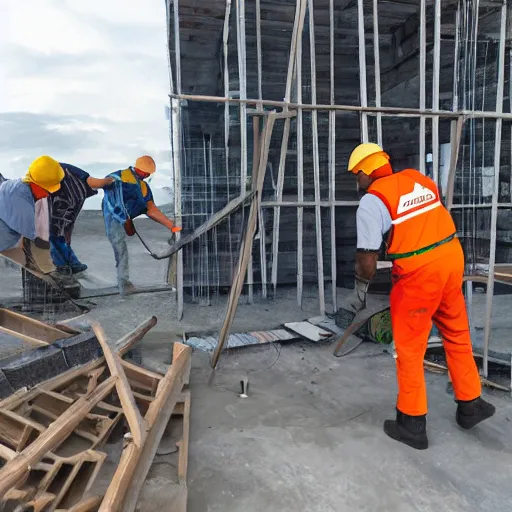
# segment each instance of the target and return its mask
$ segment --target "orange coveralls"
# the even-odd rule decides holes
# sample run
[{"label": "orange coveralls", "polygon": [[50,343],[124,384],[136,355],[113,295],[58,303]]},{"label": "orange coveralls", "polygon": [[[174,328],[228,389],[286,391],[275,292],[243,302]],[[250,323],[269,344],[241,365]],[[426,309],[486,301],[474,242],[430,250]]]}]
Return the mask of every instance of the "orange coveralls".
[{"label": "orange coveralls", "polygon": [[454,235],[456,231],[451,215],[440,202],[438,189],[434,182],[415,170],[406,170],[374,181],[367,192],[377,196],[384,202],[391,216],[392,228],[388,248],[388,256],[394,260],[392,272],[393,285],[390,298],[392,326],[396,352],[398,391],[397,407],[402,413],[413,416],[427,414],[427,398],[423,362],[433,322],[441,333],[456,400],[473,400],[481,395],[480,379],[473,356],[464,296],[462,290],[464,267],[464,255],[459,241]]}]

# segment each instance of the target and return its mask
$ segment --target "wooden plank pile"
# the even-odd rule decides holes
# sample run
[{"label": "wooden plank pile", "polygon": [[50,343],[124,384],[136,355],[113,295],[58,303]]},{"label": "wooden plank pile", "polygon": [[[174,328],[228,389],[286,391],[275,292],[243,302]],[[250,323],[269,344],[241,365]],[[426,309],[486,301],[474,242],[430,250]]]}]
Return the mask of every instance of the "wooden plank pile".
[{"label": "wooden plank pile", "polygon": [[[180,503],[173,503],[175,510],[186,510],[186,476],[188,453],[188,431],[190,408],[190,394],[186,388],[189,378],[191,349],[179,343],[173,345],[173,362],[164,376],[122,359],[134,343],[142,337],[140,328],[135,330],[117,343],[114,349],[110,347],[100,326],[96,324],[92,326],[105,355],[80,367],[69,370],[30,389],[22,389],[0,402],[0,510],[31,511],[71,511],[75,512],[102,511],[135,511],[138,497],[172,415],[179,417],[183,423],[179,443],[176,485],[180,490]],[[113,456],[104,446],[119,439],[126,426],[120,460],[110,460]],[[97,485],[107,461],[114,470],[113,474],[108,474],[106,490]]]}]

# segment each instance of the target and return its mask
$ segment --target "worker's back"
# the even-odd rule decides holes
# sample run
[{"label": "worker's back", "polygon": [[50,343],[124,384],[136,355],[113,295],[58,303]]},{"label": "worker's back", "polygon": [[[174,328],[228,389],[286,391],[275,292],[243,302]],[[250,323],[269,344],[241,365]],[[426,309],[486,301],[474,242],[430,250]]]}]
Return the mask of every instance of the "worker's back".
[{"label": "worker's back", "polygon": [[35,202],[29,186],[19,179],[14,180],[7,180],[0,184],[0,252],[14,247],[17,243],[22,235],[31,239],[35,239]]},{"label": "worker's back", "polygon": [[392,223],[392,228],[388,244],[388,257],[395,261],[396,265],[411,270],[420,266],[427,262],[440,257],[447,251],[440,248],[451,241],[457,232],[449,211],[442,205],[438,189],[434,181],[413,169],[406,170],[378,179],[372,183],[368,191],[382,200],[389,212]]}]

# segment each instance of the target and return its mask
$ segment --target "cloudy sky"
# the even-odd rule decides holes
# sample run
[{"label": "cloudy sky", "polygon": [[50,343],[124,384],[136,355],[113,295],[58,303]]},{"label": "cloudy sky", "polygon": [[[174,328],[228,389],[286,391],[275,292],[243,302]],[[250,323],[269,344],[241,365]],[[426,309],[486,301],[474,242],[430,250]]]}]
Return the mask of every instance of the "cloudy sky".
[{"label": "cloudy sky", "polygon": [[[158,0],[0,0],[0,145],[0,168],[5,177],[12,178],[23,175],[31,161],[42,154],[48,154],[60,161],[74,164],[99,177],[132,164],[140,154],[149,154],[155,157],[159,171],[152,188],[170,185],[169,130],[165,112],[169,87],[166,46],[165,1]],[[94,200],[88,207],[97,206]]]}]

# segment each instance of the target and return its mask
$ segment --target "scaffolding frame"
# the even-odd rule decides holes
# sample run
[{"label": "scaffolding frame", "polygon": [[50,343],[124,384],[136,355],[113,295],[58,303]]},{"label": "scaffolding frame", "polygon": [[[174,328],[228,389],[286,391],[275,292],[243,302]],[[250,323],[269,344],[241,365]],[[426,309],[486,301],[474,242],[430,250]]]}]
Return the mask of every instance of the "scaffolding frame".
[{"label": "scaffolding frame", "polygon": [[[366,67],[365,13],[363,0],[357,0],[360,88],[360,105],[336,104],[334,90],[334,0],[329,0],[330,25],[329,25],[330,104],[317,104],[316,99],[316,62],[313,0],[296,0],[295,19],[290,45],[289,64],[283,102],[263,98],[262,85],[261,0],[256,0],[258,98],[248,98],[246,84],[245,0],[227,0],[223,37],[224,59],[224,96],[182,94],[181,90],[179,36],[179,0],[168,0],[168,16],[173,3],[175,46],[175,79],[171,79],[171,101],[173,132],[173,155],[175,186],[175,213],[178,223],[181,217],[180,168],[179,148],[180,136],[179,127],[182,102],[203,102],[225,104],[225,120],[229,118],[229,106],[239,105],[241,120],[242,166],[241,195],[245,193],[245,179],[247,172],[247,119],[249,115],[265,119],[264,107],[274,109],[273,119],[278,119],[281,113],[285,119],[278,174],[276,201],[258,201],[259,228],[263,230],[262,213],[265,208],[274,209],[274,225],[272,247],[272,287],[277,287],[277,276],[280,208],[296,208],[298,229],[297,302],[302,306],[303,294],[302,233],[303,208],[314,208],[315,216],[318,274],[319,312],[325,314],[325,297],[322,253],[321,208],[330,208],[332,303],[336,309],[336,229],[334,213],[336,207],[357,207],[358,201],[336,201],[334,174],[336,112],[360,113],[361,119],[361,141],[369,141],[368,122],[370,117],[376,117],[377,141],[382,145],[382,121],[384,117],[420,118],[419,160],[421,173],[425,173],[425,155],[426,119],[432,119],[432,155],[434,180],[439,183],[439,123],[442,118],[451,121],[450,139],[451,153],[446,200],[449,209],[479,208],[491,208],[490,250],[486,305],[483,375],[487,378],[492,308],[495,276],[497,217],[499,207],[512,207],[512,203],[499,202],[499,185],[502,121],[512,121],[512,112],[503,112],[505,63],[505,49],[507,37],[507,18],[511,17],[508,0],[501,0],[501,13],[496,104],[494,110],[473,110],[461,107],[457,93],[459,46],[459,29],[461,21],[461,1],[464,5],[467,0],[458,0],[456,15],[456,41],[454,53],[454,90],[451,110],[440,109],[441,14],[443,1],[434,0],[434,24],[432,109],[426,108],[426,52],[427,44],[426,15],[427,1],[420,0],[419,41],[419,108],[384,107],[381,103],[378,7],[378,0],[373,0],[372,10],[375,74],[375,106],[368,105]],[[455,176],[464,123],[473,119],[488,119],[496,121],[493,192],[490,204],[453,204]],[[318,169],[318,129],[317,112],[329,112],[329,199],[321,199]],[[292,115],[297,119],[297,166],[298,188],[296,201],[287,201],[282,198],[284,173]],[[314,200],[304,201],[302,144],[304,112],[311,112],[313,136]],[[228,95],[229,83],[227,58],[228,26],[233,1],[236,8],[237,43],[240,80],[240,98],[233,98]],[[310,103],[303,103],[302,95],[302,39],[306,11],[309,13],[310,62],[312,82],[312,97]],[[183,258],[178,258],[177,286],[178,318],[183,317]],[[253,295],[252,261],[250,257],[248,268],[249,302]],[[266,278],[262,281],[262,296],[267,297]],[[293,102],[291,93],[295,85],[297,92]],[[268,158],[268,154],[258,154],[259,159]],[[480,1],[476,0],[477,21]],[[228,133],[226,133],[226,153],[228,150]],[[465,281],[471,281],[471,276],[465,276]],[[475,26],[475,45],[478,30]],[[263,268],[264,246],[261,255]],[[443,0],[453,5],[453,0]],[[249,112],[251,105],[256,110]]]}]

